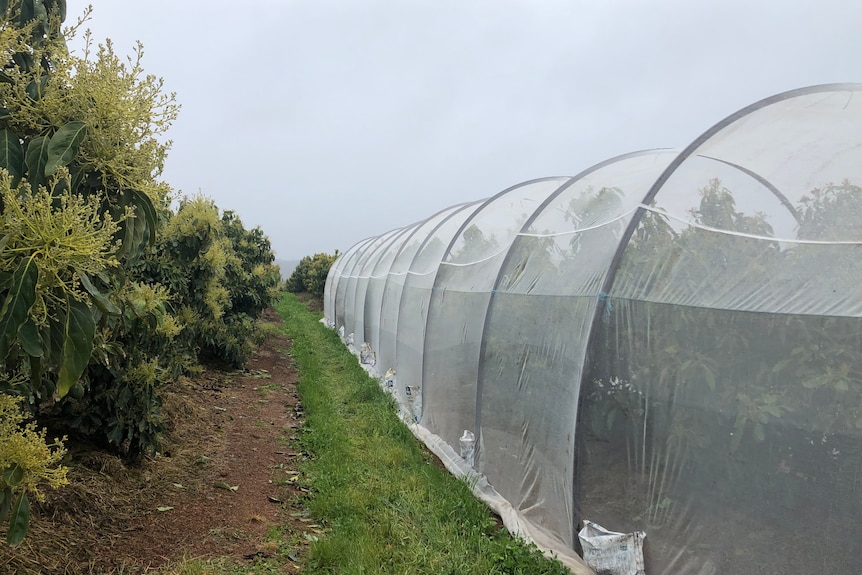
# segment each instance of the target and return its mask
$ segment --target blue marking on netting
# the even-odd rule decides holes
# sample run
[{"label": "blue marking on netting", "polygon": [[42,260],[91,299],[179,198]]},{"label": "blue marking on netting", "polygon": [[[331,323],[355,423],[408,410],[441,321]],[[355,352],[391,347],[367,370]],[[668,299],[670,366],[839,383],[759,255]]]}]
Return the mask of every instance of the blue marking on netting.
[{"label": "blue marking on netting", "polygon": [[605,304],[603,313],[604,317],[609,317],[613,309],[613,306],[607,293],[605,292],[600,292],[597,298]]}]

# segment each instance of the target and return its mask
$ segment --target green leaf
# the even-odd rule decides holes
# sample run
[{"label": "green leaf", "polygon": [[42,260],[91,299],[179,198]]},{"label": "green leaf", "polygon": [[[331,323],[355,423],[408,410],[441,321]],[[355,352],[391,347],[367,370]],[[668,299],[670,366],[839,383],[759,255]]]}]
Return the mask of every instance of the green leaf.
[{"label": "green leaf", "polygon": [[20,5],[19,19],[18,20],[19,27],[23,27],[35,17],[35,0],[21,0]]},{"label": "green leaf", "polygon": [[140,257],[146,245],[148,237],[148,232],[146,222],[139,216],[137,208],[134,217],[128,218],[121,222],[120,227],[120,236],[121,246],[117,256],[126,258],[127,263],[132,263]]},{"label": "green leaf", "polygon": [[31,374],[30,378],[32,389],[38,394],[42,387],[42,361],[41,357],[29,356],[30,362],[30,372]]},{"label": "green leaf", "polygon": [[42,357],[44,353],[41,338],[39,334],[38,328],[33,319],[29,317],[21,327],[18,333],[19,342],[26,353],[32,357]]},{"label": "green leaf", "polygon": [[807,379],[802,382],[802,386],[808,389],[816,389],[822,386],[824,382],[822,378],[816,377],[818,378]]},{"label": "green leaf", "polygon": [[0,83],[5,83],[14,84],[14,80],[9,75],[2,71],[0,71]]},{"label": "green leaf", "polygon": [[79,271],[78,275],[84,288],[90,295],[95,303],[103,313],[117,315],[121,313],[120,309],[109,300],[92,282],[87,274]]},{"label": "green leaf", "polygon": [[705,378],[707,385],[711,391],[715,391],[716,385],[716,378],[714,372],[710,369],[704,365],[703,369]]},{"label": "green leaf", "polygon": [[85,170],[79,166],[73,163],[69,166],[71,177],[71,193],[78,193],[86,175]]},{"label": "green leaf", "polygon": [[26,52],[17,52],[12,55],[12,58],[16,65],[24,72],[29,72],[33,68],[34,62],[32,55]]},{"label": "green leaf", "polygon": [[34,260],[28,258],[23,260],[14,273],[11,286],[0,312],[0,363],[4,362],[10,346],[17,335],[22,325],[27,321],[29,312],[36,299],[36,285],[38,278],[38,268]]},{"label": "green leaf", "polygon": [[790,358],[786,358],[779,361],[773,366],[772,371],[773,373],[777,373],[781,371],[787,367],[792,361]]},{"label": "green leaf", "polygon": [[14,186],[17,182],[23,175],[24,167],[24,151],[17,134],[7,129],[0,130],[0,167],[5,168],[13,179]]},{"label": "green leaf", "polygon": [[29,501],[26,493],[22,493],[12,507],[7,534],[7,543],[14,546],[22,542],[28,530],[30,517],[30,510]]},{"label": "green leaf", "polygon": [[85,304],[72,299],[67,299],[68,309],[63,326],[63,353],[57,383],[57,394],[59,398],[64,397],[77,382],[86,367],[92,352],[96,325],[89,307]]},{"label": "green leaf", "polygon": [[779,407],[774,405],[762,405],[762,410],[775,418],[781,418],[781,411]]},{"label": "green leaf", "polygon": [[149,243],[155,242],[156,230],[158,226],[157,215],[155,208],[149,196],[143,192],[136,190],[130,190],[136,208],[136,212],[141,211],[147,224],[149,233]]},{"label": "green leaf", "polygon": [[[119,201],[121,210],[130,207],[134,210],[134,217],[125,219],[120,225],[121,231],[121,249],[117,255],[120,257],[125,256],[127,262],[131,263],[138,259],[143,252],[147,244],[155,241],[155,232],[157,228],[157,214],[151,200],[145,193],[130,188],[119,192]],[[119,211],[114,216],[118,217],[123,213]]]},{"label": "green leaf", "polygon": [[48,12],[42,0],[33,0],[33,5],[34,19],[40,22],[41,28],[38,25],[34,31],[34,34],[39,35],[42,33],[47,31]]},{"label": "green leaf", "polygon": [[29,98],[34,101],[39,101],[47,88],[48,80],[49,79],[47,75],[42,75],[38,80],[34,79],[27,85],[26,90]]},{"label": "green leaf", "polygon": [[50,176],[54,174],[59,167],[67,165],[74,159],[77,154],[86,134],[86,126],[84,122],[76,121],[67,123],[63,126],[51,137],[48,149],[48,159],[45,169],[45,175]]},{"label": "green leaf", "polygon": [[730,453],[735,453],[741,444],[746,428],[747,421],[744,416],[738,415],[735,422],[732,440],[730,446]]},{"label": "green leaf", "polygon": [[49,320],[49,324],[47,328],[43,328],[42,339],[45,344],[45,363],[52,366],[59,366],[63,354],[64,340],[64,317],[57,320]]},{"label": "green leaf", "polygon": [[11,487],[7,487],[0,492],[0,524],[3,524],[8,516],[9,511],[10,511],[13,498]]},{"label": "green leaf", "polygon": [[32,140],[28,146],[26,154],[25,161],[28,172],[28,179],[35,190],[45,182],[45,168],[48,158],[48,150],[49,138],[42,136]]},{"label": "green leaf", "polygon": [[765,433],[765,429],[761,423],[755,423],[754,430],[753,434],[756,441],[761,442],[765,441],[766,437]]},{"label": "green leaf", "polygon": [[17,463],[13,462],[3,471],[2,476],[3,480],[8,487],[15,487],[19,485],[24,478],[26,470]]},{"label": "green leaf", "polygon": [[50,190],[52,197],[57,198],[70,191],[69,188],[69,180],[64,178],[62,179],[57,179],[54,184],[51,190]]},{"label": "green leaf", "polygon": [[60,22],[64,22],[66,18],[67,12],[67,4],[66,0],[44,0],[44,4],[46,9],[49,13],[56,7],[60,21]]}]

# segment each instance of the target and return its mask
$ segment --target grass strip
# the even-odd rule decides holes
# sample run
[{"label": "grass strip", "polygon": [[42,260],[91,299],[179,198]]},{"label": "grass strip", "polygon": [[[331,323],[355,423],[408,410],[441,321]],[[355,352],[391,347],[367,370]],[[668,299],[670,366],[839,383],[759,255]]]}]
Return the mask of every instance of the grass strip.
[{"label": "grass strip", "polygon": [[564,575],[570,572],[558,562],[546,559],[534,546],[512,538],[498,523],[486,506],[476,499],[466,484],[444,471],[396,415],[393,400],[363,370],[334,333],[318,322],[322,314],[311,312],[291,294],[285,294],[276,307],[284,319],[283,330],[293,341],[290,353],[300,374],[299,389],[307,420],[298,441],[311,456],[301,470],[312,491],[306,504],[312,515],[326,530],[310,547],[302,573],[349,574],[535,574]]}]

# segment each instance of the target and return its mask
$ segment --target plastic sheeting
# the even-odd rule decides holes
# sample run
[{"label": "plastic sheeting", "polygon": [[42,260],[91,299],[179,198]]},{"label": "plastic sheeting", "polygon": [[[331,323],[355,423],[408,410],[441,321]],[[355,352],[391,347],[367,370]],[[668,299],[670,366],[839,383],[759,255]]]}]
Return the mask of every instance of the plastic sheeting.
[{"label": "plastic sheeting", "polygon": [[862,561],[862,486],[862,116],[862,85],[828,85],[779,94],[740,111],[715,125],[683,151],[653,150],[613,158],[571,177],[536,180],[515,186],[483,202],[453,207],[417,224],[360,242],[336,260],[327,282],[325,321],[377,351],[375,373],[393,372],[393,390],[408,420],[456,453],[465,430],[475,437],[474,470],[550,548],[578,551],[577,530],[585,518],[617,532],[644,532],[646,574],[856,573]]}]

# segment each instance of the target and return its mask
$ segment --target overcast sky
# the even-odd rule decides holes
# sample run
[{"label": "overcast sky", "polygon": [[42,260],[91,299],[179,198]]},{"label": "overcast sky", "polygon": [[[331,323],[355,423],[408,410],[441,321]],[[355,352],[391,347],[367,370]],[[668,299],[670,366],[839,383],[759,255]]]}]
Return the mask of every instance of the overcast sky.
[{"label": "overcast sky", "polygon": [[[169,135],[174,142],[163,177],[175,190],[212,197],[221,209],[237,211],[247,228],[261,226],[281,259],[346,249],[363,238],[417,222],[450,205],[486,197],[527,179],[556,175],[571,175],[612,156],[645,148],[682,147],[724,117],[749,104],[776,93],[813,84],[862,81],[862,3],[858,0],[589,0],[405,0],[395,1],[259,0],[252,2],[209,0],[93,0],[94,15],[87,25],[96,40],[112,39],[118,52],[129,55],[137,39],[145,45],[145,71],[162,77],[184,108]],[[68,23],[83,13],[88,2],[68,0]]]}]

